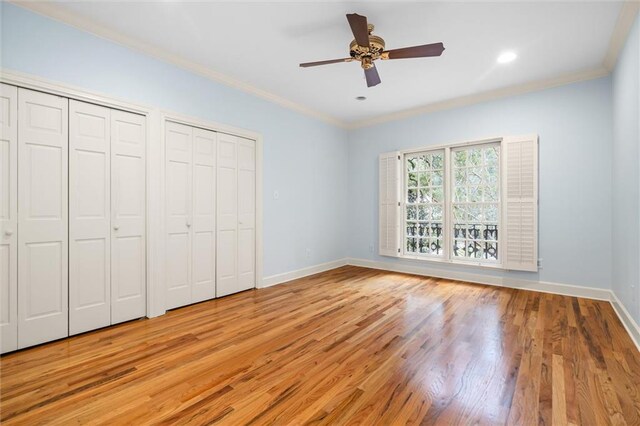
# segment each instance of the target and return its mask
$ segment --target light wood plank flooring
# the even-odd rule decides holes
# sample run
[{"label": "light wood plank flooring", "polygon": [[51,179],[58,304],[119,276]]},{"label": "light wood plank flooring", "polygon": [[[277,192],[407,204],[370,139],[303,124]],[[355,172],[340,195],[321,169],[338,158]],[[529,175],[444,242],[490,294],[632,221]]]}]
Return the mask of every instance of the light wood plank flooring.
[{"label": "light wood plank flooring", "polygon": [[338,424],[383,425],[400,424],[575,425],[640,425],[640,356],[609,303],[350,267],[345,267],[283,285],[247,292],[175,310],[162,317],[131,322],[1,357],[1,419],[4,424],[229,424]]}]

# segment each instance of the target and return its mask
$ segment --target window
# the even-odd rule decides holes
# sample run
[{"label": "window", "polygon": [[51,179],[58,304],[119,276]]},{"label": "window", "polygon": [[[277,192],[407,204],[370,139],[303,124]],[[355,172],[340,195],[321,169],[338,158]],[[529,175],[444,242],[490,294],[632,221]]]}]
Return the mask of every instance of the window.
[{"label": "window", "polygon": [[498,240],[499,233],[500,191],[500,148],[498,144],[485,145],[452,149],[452,156],[452,238],[452,257],[459,259],[468,259],[497,262],[499,253]]},{"label": "window", "polygon": [[492,143],[424,151],[404,154],[404,254],[413,257],[420,257],[479,263],[499,263],[500,208],[500,142]]},{"label": "window", "polygon": [[424,256],[443,257],[444,253],[443,231],[444,227],[444,165],[445,155],[444,150],[407,155],[405,163],[406,189],[405,187],[406,252]]},{"label": "window", "polygon": [[411,150],[402,152],[397,151],[380,154],[379,179],[379,255],[402,258],[483,266],[522,271],[538,271],[538,135],[527,135],[499,137],[489,141],[470,142]]}]

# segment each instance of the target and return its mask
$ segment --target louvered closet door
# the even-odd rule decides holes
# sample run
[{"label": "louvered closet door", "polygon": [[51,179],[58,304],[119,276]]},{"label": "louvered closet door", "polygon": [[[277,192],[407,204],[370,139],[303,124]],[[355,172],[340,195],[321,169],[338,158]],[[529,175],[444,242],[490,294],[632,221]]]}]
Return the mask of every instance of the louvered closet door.
[{"label": "louvered closet door", "polygon": [[21,348],[68,336],[68,140],[68,99],[24,89],[18,89],[18,229],[18,347]]},{"label": "louvered closet door", "polygon": [[238,156],[238,286],[237,291],[242,291],[255,287],[255,199],[256,194],[255,187],[255,142],[252,140],[238,138],[238,144],[237,148]]},{"label": "louvered closet door", "polygon": [[220,133],[218,137],[217,156],[218,163],[217,172],[217,258],[216,266],[217,274],[216,295],[219,297],[240,291],[238,275],[238,181],[237,177],[238,161],[237,151],[238,147],[237,138],[234,136]]},{"label": "louvered closet door", "polygon": [[193,213],[192,226],[192,282],[191,303],[215,298],[215,233],[215,202],[216,150],[216,132],[193,128],[193,198],[192,209]]},{"label": "louvered closet door", "polygon": [[166,163],[165,175],[166,223],[166,308],[171,309],[191,303],[191,250],[192,246],[191,231],[192,181],[192,166],[193,162],[192,151],[193,127],[167,122],[165,135]]},{"label": "louvered closet door", "polygon": [[145,117],[135,114],[111,109],[111,320],[112,324],[142,317],[146,315],[146,196],[146,179],[145,150],[146,140]]},{"label": "louvered closet door", "polygon": [[72,100],[69,103],[69,233],[69,331],[71,335],[111,325],[110,238],[110,109]]},{"label": "louvered closet door", "polygon": [[1,84],[0,89],[0,233],[0,340],[1,344],[0,351],[3,353],[17,349],[18,342],[17,337],[17,241],[17,227],[18,223],[17,216],[17,95],[17,87]]}]

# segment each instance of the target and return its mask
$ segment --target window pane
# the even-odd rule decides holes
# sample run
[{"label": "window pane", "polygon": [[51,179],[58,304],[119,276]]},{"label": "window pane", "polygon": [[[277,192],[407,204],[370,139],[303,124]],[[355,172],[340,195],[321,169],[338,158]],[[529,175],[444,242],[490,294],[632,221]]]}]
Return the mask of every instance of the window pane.
[{"label": "window pane", "polygon": [[408,173],[408,187],[410,188],[417,187],[418,185],[418,181],[417,174],[415,173],[410,173],[412,172]]},{"label": "window pane", "polygon": [[442,151],[441,153],[437,153],[433,154],[432,168],[436,169],[443,169],[444,167],[444,154]]},{"label": "window pane", "polygon": [[417,165],[418,163],[416,158],[407,158],[407,170],[411,172],[417,170]]},{"label": "window pane", "polygon": [[415,253],[417,249],[417,243],[416,238],[412,238],[408,237],[407,240],[407,252],[410,252]]},{"label": "window pane", "polygon": [[417,206],[407,206],[407,219],[410,220],[416,220],[417,218]]},{"label": "window pane", "polygon": [[500,147],[497,143],[463,148],[452,149],[452,198],[453,222],[451,232],[453,258],[463,258],[484,261],[495,262],[499,259],[498,244],[498,235],[500,202],[499,181]]},{"label": "window pane", "polygon": [[422,221],[426,221],[430,220],[431,212],[431,207],[426,205],[421,205],[419,206],[418,207],[418,220]]},{"label": "window pane", "polygon": [[444,150],[427,152],[405,155],[406,190],[407,195],[406,204],[406,252],[427,256],[443,256],[444,252],[442,244],[444,216]]}]

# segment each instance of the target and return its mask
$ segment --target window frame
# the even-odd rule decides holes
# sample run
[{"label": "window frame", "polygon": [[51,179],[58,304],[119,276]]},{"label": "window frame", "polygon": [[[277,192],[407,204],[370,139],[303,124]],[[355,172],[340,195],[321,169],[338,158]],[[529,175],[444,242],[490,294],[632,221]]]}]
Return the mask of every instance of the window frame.
[{"label": "window frame", "polygon": [[[401,204],[402,220],[401,224],[402,236],[402,247],[398,257],[402,258],[430,262],[472,266],[493,269],[504,269],[503,265],[504,253],[503,233],[504,186],[503,182],[504,174],[504,156],[503,137],[428,146],[399,151],[402,162],[402,169],[400,186],[402,191]],[[461,259],[453,256],[453,190],[454,186],[452,182],[453,177],[452,156],[452,150],[460,148],[468,148],[483,145],[496,145],[500,146],[498,188],[499,197],[498,206],[498,261],[476,259],[478,260]],[[438,151],[444,150],[443,181],[444,200],[443,205],[443,244],[444,252],[442,257],[410,252],[407,252],[407,234],[406,230],[407,218],[407,193],[408,187],[406,158],[413,155]]]}]

